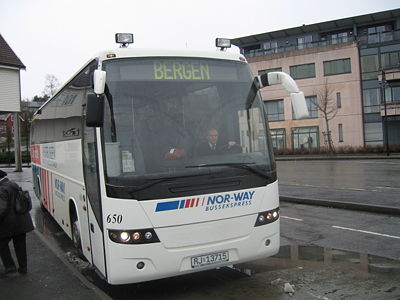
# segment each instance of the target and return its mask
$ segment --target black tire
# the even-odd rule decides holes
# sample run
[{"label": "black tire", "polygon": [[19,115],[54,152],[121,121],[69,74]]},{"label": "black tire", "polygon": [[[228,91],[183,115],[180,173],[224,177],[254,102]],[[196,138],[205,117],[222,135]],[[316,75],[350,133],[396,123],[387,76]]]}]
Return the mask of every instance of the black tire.
[{"label": "black tire", "polygon": [[72,223],[72,239],[75,247],[78,251],[82,252],[81,235],[80,237],[79,225],[78,220],[74,220]]}]

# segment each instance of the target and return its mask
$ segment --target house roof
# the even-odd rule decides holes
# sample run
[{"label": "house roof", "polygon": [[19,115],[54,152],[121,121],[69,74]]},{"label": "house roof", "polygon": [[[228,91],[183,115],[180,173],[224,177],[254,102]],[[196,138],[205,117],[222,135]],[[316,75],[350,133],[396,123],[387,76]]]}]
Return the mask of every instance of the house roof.
[{"label": "house roof", "polygon": [[14,67],[16,67],[20,69],[25,69],[24,65],[4,39],[0,33],[0,65],[4,65]]},{"label": "house roof", "polygon": [[240,47],[247,44],[256,43],[262,41],[294,36],[317,31],[326,31],[348,27],[352,27],[354,25],[359,25],[382,22],[391,19],[400,17],[400,9],[395,9],[393,10],[383,11],[369,14],[334,20],[325,22],[318,23],[280,30],[247,36],[231,39],[232,43],[233,44]]}]

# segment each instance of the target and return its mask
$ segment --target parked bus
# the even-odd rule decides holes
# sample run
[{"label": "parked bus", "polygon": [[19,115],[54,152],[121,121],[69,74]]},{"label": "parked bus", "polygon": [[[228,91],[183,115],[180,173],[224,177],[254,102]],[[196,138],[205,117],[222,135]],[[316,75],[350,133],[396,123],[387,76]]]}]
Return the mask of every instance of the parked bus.
[{"label": "parked bus", "polygon": [[[291,94],[295,112],[299,118],[307,112],[304,96],[286,73],[276,72],[253,77],[243,55],[223,51],[207,52],[135,49],[126,47],[127,40],[122,40],[123,47],[102,53],[91,60],[34,114],[31,131],[31,152],[34,190],[42,205],[58,223],[100,275],[110,284],[122,284],[146,281],[236,264],[277,254],[280,243],[278,181],[266,116],[258,89],[270,84],[282,83]],[[202,143],[210,142],[210,135],[222,145],[214,153],[202,153],[198,150]],[[126,36],[116,35],[118,39]]]}]

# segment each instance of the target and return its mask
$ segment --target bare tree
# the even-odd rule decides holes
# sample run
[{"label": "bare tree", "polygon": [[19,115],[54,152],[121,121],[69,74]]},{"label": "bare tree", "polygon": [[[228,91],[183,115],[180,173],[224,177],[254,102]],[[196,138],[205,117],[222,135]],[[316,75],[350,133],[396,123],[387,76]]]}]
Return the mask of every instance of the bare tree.
[{"label": "bare tree", "polygon": [[43,93],[44,96],[47,96],[52,97],[57,91],[60,86],[60,82],[59,81],[55,76],[51,74],[47,74],[45,77],[45,85]]},{"label": "bare tree", "polygon": [[325,136],[325,142],[328,146],[328,149],[331,154],[335,152],[334,146],[332,140],[330,126],[330,122],[336,115],[338,111],[336,100],[332,98],[333,90],[328,84],[327,78],[321,88],[317,89],[315,92],[317,97],[316,101],[313,101],[317,108],[322,114],[325,121],[326,131],[324,134]]}]

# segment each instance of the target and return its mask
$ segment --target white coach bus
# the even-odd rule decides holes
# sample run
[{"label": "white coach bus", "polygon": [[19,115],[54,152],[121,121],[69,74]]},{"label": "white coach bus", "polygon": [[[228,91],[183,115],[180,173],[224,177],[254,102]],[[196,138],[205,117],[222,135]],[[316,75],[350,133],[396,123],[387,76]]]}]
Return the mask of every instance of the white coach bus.
[{"label": "white coach bus", "polygon": [[[122,38],[123,47],[102,53],[90,61],[50,99],[36,112],[31,129],[31,153],[34,189],[42,204],[106,281],[111,284],[123,284],[152,280],[235,264],[277,254],[280,245],[279,200],[276,170],[264,107],[258,90],[266,85],[280,83],[291,93],[295,113],[300,117],[307,112],[304,96],[287,74],[279,72],[253,77],[243,55],[222,51],[204,52],[131,49],[126,47],[133,35],[116,34],[117,42]],[[217,151],[204,151],[212,139],[217,142]],[[225,46],[225,40],[217,39],[222,50]]]}]

